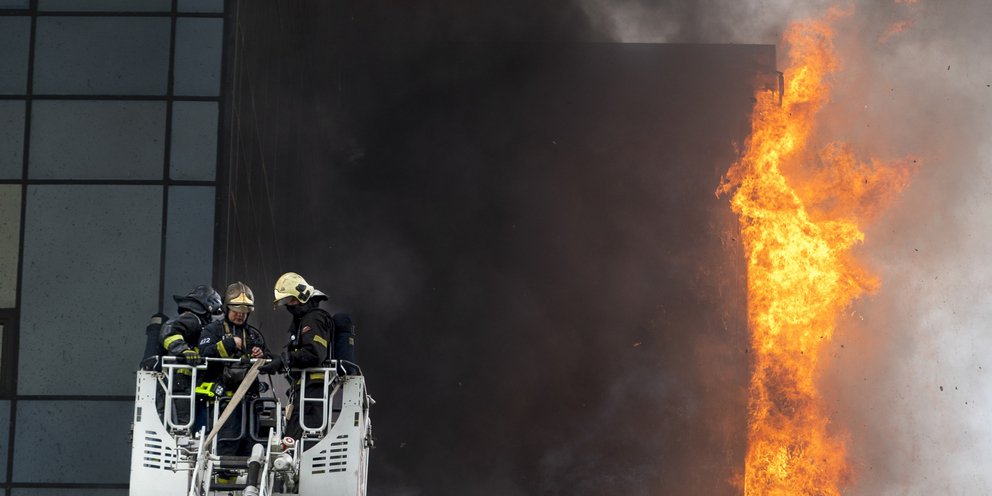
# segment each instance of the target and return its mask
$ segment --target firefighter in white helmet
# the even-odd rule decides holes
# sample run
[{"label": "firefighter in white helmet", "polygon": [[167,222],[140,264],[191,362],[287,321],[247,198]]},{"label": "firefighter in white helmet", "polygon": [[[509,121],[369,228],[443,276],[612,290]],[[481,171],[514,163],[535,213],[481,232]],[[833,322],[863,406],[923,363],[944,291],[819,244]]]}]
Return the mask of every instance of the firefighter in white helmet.
[{"label": "firefighter in white helmet", "polygon": [[[300,274],[288,272],[279,277],[274,288],[274,306],[283,306],[294,316],[289,330],[290,334],[286,366],[297,369],[319,367],[331,358],[331,342],[335,322],[330,314],[319,307],[321,301],[327,300],[327,296],[312,286]],[[287,421],[286,434],[297,439],[303,434],[299,423],[300,407],[299,403],[301,380],[299,373],[294,373],[290,375],[292,385],[291,398],[293,409]],[[318,397],[322,396],[323,373],[312,373],[309,379],[306,393],[308,397]],[[311,403],[304,408],[304,420],[307,425],[320,425],[322,412]]]}]

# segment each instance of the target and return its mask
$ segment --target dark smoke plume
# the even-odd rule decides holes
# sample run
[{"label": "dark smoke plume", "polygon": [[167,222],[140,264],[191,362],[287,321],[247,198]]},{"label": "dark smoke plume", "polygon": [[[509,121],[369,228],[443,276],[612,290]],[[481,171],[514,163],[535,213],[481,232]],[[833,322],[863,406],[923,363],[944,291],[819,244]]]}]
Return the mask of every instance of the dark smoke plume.
[{"label": "dark smoke plume", "polygon": [[[333,309],[351,311],[359,325],[359,358],[378,403],[373,415],[379,447],[373,452],[370,491],[390,495],[593,495],[736,494],[732,480],[742,464],[747,360],[742,268],[733,214],[713,192],[746,132],[755,77],[775,69],[773,47],[615,44],[612,24],[586,2],[388,2],[240,2],[230,34],[238,49],[227,71],[235,87],[228,118],[233,131],[226,153],[230,197],[225,200],[225,267],[218,267],[217,279],[244,279],[264,296],[280,272],[295,270],[330,295]],[[287,315],[260,307],[255,318],[275,346],[283,344]]]}]

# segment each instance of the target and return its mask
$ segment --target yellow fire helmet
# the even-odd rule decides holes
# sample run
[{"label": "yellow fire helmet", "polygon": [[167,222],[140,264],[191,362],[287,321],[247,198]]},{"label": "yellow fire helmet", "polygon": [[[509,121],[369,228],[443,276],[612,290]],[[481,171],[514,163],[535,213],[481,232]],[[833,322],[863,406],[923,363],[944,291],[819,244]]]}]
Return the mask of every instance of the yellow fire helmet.
[{"label": "yellow fire helmet", "polygon": [[252,290],[244,283],[239,281],[228,286],[225,295],[225,305],[230,309],[243,313],[250,313],[254,307],[254,299]]},{"label": "yellow fire helmet", "polygon": [[291,298],[295,298],[301,303],[305,303],[314,296],[324,296],[324,293],[314,288],[312,285],[308,284],[304,278],[298,274],[293,272],[288,272],[279,277],[274,288],[274,306],[278,306],[285,305]]}]

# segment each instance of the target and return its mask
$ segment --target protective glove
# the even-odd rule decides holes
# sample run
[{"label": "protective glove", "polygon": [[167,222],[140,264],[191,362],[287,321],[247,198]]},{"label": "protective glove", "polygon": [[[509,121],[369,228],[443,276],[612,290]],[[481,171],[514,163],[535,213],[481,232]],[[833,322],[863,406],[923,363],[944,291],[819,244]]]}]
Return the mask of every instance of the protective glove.
[{"label": "protective glove", "polygon": [[287,368],[292,368],[299,365],[295,362],[299,361],[294,357],[294,353],[282,352],[281,356]]},{"label": "protective glove", "polygon": [[273,356],[271,361],[263,365],[259,369],[260,373],[268,374],[279,373],[283,371],[284,366],[284,362],[282,356]]},{"label": "protective glove", "polygon": [[200,356],[197,350],[192,349],[188,349],[184,351],[183,350],[182,355],[186,364],[193,366],[197,366],[205,363],[204,359]]}]

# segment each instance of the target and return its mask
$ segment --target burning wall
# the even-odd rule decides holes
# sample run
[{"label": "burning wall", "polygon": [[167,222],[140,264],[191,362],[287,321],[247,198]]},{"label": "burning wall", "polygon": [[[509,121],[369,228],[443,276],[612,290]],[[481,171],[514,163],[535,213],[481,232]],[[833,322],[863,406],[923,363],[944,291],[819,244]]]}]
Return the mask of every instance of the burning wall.
[{"label": "burning wall", "polygon": [[829,100],[830,76],[838,69],[831,23],[844,14],[834,10],[826,19],[793,24],[784,37],[789,47],[789,66],[785,71],[784,96],[761,94],[753,112],[752,131],[741,159],[730,170],[719,192],[735,191],[731,204],[741,218],[741,228],[748,264],[749,326],[752,334],[753,368],[749,394],[748,449],[743,485],[745,495],[839,494],[851,481],[852,470],[846,455],[844,426],[834,426],[819,385],[823,373],[821,356],[831,343],[838,318],[857,297],[879,285],[850,255],[851,248],[865,239],[861,226],[881,203],[906,184],[908,168],[858,162],[844,144],[829,144],[817,154],[813,149],[818,113]]}]

